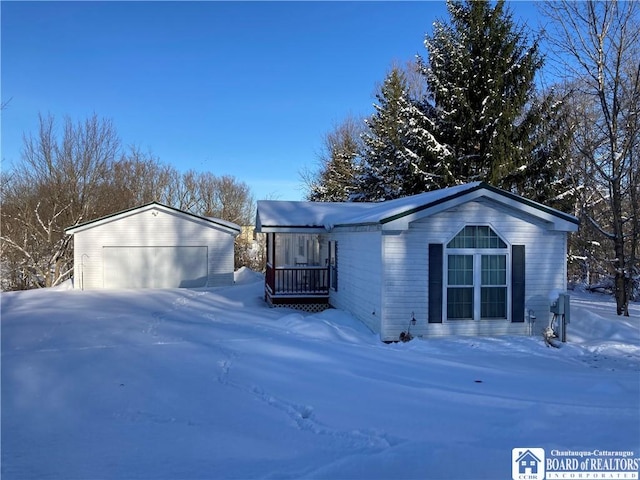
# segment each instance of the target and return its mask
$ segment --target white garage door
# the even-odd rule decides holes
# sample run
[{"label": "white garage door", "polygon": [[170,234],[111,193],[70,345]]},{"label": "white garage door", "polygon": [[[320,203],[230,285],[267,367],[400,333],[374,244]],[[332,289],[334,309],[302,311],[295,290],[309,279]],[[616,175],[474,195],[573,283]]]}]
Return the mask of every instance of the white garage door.
[{"label": "white garage door", "polygon": [[166,247],[103,247],[104,288],[157,288],[196,287],[205,286],[207,282],[208,270],[208,255],[207,246],[170,246]]}]

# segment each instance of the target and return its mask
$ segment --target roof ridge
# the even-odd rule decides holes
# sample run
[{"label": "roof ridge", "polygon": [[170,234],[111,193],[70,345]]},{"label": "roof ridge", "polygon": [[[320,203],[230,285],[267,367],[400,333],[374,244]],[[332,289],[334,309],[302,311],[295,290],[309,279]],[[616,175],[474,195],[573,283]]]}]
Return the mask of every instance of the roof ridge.
[{"label": "roof ridge", "polygon": [[199,215],[170,206],[157,201],[152,201],[139,206],[133,207],[116,212],[78,224],[68,227],[64,230],[66,234],[72,234],[74,230],[81,229],[95,223],[104,222],[112,218],[120,216],[124,216],[137,210],[142,210],[152,206],[156,206],[167,209],[179,214],[185,215],[219,225],[236,231],[239,233],[241,232],[241,226],[235,223],[214,217],[208,217]]}]

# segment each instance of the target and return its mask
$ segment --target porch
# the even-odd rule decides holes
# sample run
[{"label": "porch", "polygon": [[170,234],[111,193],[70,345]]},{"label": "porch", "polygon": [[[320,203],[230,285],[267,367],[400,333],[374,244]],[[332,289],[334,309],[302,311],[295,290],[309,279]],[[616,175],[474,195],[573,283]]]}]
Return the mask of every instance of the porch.
[{"label": "porch", "polygon": [[332,267],[335,271],[335,265],[332,261],[328,243],[319,234],[313,234],[294,232],[288,233],[267,233],[266,243],[267,249],[267,260],[265,276],[265,300],[272,306],[286,306],[313,311],[318,311],[328,307]]},{"label": "porch", "polygon": [[329,268],[320,266],[292,266],[276,267],[267,263],[265,279],[265,299],[271,305],[285,305],[290,306],[319,304],[328,306],[329,294]]}]

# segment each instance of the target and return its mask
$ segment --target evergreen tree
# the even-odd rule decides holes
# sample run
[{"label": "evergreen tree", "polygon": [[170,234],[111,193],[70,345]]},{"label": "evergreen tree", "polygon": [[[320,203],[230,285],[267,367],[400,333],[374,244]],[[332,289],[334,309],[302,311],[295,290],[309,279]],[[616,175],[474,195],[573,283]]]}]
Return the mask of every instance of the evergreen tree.
[{"label": "evergreen tree", "polygon": [[319,156],[319,169],[314,172],[303,172],[302,177],[307,189],[307,200],[312,201],[338,202],[350,200],[356,189],[355,180],[360,169],[361,135],[363,128],[363,121],[349,116],[343,123],[337,126],[325,136],[323,150]]},{"label": "evergreen tree", "polygon": [[385,79],[380,91],[376,96],[378,103],[375,107],[376,111],[366,122],[368,129],[363,136],[363,170],[357,181],[360,196],[354,200],[381,201],[424,192],[432,181],[432,174],[424,169],[423,159],[426,147],[436,150],[439,146],[425,126],[429,121],[415,100],[409,97],[409,87],[405,73],[398,67],[393,67]]},{"label": "evergreen tree", "polygon": [[508,190],[514,191],[530,199],[544,203],[561,210],[569,212],[573,211],[576,191],[567,174],[567,167],[570,163],[570,147],[572,132],[568,117],[569,113],[566,97],[552,91],[537,94],[528,105],[528,111],[520,131],[526,136],[520,140],[522,164],[518,167],[516,166],[501,179],[500,186]]},{"label": "evergreen tree", "polygon": [[432,119],[427,125],[438,145],[447,145],[447,156],[426,145],[425,162],[439,181],[439,187],[479,180],[513,191],[525,194],[543,183],[548,184],[560,163],[550,160],[559,153],[553,145],[555,133],[540,124],[554,114],[549,101],[534,102],[535,86],[534,77],[543,64],[536,40],[530,44],[523,28],[516,25],[503,0],[498,0],[494,7],[488,0],[467,1],[449,0],[447,4],[451,23],[435,22],[433,36],[426,36],[425,45],[428,51],[428,64],[419,59],[428,87],[428,95],[422,109]]},{"label": "evergreen tree", "polygon": [[564,174],[569,136],[562,119],[564,105],[553,93],[537,95],[535,77],[543,63],[536,41],[530,42],[523,27],[516,25],[503,0],[447,0],[450,22],[435,22],[433,36],[426,36],[425,43],[429,57],[427,62],[418,57],[417,68],[423,81],[417,81],[413,63],[404,68],[396,66],[391,69],[380,88],[374,113],[367,121],[359,158],[355,153],[342,163],[333,153],[313,187],[309,198],[324,198],[332,200],[381,201],[473,181],[483,181],[542,202],[549,202],[556,198],[571,202],[566,193]]}]

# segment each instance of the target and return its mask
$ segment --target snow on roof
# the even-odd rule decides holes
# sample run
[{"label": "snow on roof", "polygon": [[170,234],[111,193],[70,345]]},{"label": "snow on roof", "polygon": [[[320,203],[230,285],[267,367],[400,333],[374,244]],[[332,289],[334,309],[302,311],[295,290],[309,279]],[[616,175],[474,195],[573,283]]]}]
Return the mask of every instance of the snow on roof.
[{"label": "snow on roof", "polygon": [[484,190],[489,194],[504,201],[547,216],[556,217],[567,222],[578,225],[575,217],[508,192],[496,188],[482,182],[474,182],[383,202],[326,202],[280,201],[263,200],[258,202],[256,221],[257,230],[285,228],[289,229],[302,228],[321,228],[329,230],[338,225],[384,224],[479,190]]},{"label": "snow on roof", "polygon": [[316,202],[294,201],[273,201],[269,200],[259,201],[257,209],[258,227],[320,227],[329,229],[336,225],[378,223],[386,219],[418,208],[477,186],[481,182],[477,182],[382,202]]},{"label": "snow on roof", "polygon": [[[238,232],[242,232],[242,227],[236,223],[218,218],[219,217],[202,216],[191,214],[195,217],[199,217],[214,223],[227,227]],[[188,211],[184,213],[189,213]]]},{"label": "snow on roof", "polygon": [[347,223],[350,224],[383,223],[398,216],[403,216],[422,209],[434,204],[478,188],[482,182],[467,183],[469,184],[460,185],[387,201],[370,204],[373,207],[360,215],[353,216],[346,222],[336,222],[335,224]]},{"label": "snow on roof", "polygon": [[341,202],[316,202],[294,201],[276,201],[266,200],[258,202],[257,209],[258,227],[319,227],[324,228],[330,225],[334,225],[338,218],[344,223],[349,217],[361,214],[367,210],[373,208],[377,204],[371,203]]}]

